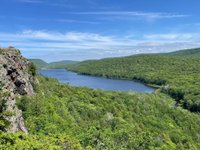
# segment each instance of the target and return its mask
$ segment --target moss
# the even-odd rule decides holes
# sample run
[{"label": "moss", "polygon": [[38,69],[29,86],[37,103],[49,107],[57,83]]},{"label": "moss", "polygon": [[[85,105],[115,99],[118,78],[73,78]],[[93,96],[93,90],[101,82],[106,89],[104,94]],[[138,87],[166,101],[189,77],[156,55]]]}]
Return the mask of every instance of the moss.
[{"label": "moss", "polygon": [[37,75],[36,74],[36,66],[32,63],[30,61],[28,68],[29,75],[30,74],[33,76]]}]

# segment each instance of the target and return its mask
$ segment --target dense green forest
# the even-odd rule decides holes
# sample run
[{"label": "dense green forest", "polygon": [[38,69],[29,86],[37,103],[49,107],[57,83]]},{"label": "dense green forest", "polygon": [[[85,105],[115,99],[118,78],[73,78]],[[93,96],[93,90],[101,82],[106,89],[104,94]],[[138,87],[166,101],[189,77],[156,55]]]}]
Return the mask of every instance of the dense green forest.
[{"label": "dense green forest", "polygon": [[38,76],[38,84],[36,86],[36,95],[31,97],[22,97],[18,99],[18,106],[23,112],[25,123],[29,130],[31,136],[44,138],[45,141],[54,136],[50,142],[55,142],[55,135],[57,135],[58,141],[65,141],[61,139],[69,136],[74,146],[86,147],[89,149],[92,147],[96,149],[142,149],[195,149],[199,149],[200,132],[200,119],[199,115],[187,111],[179,107],[175,107],[175,102],[169,97],[161,93],[146,94],[131,92],[108,92],[99,90],[95,90],[87,88],[72,87],[68,85],[59,83],[55,80],[40,76]]},{"label": "dense green forest", "polygon": [[159,88],[159,90],[170,95],[170,96],[176,100],[177,104],[193,112],[200,112],[200,65],[200,49],[190,49],[192,50],[179,51],[170,53],[162,54],[152,54],[136,55],[127,57],[115,58],[111,58],[94,61],[86,61],[73,65],[68,65],[67,69],[75,71],[82,74],[101,76],[109,78],[136,80]]},{"label": "dense green forest", "polygon": [[194,49],[189,49],[176,51],[168,53],[165,54],[167,55],[171,55],[184,56],[195,55],[197,55],[195,56],[200,55],[200,48],[196,48]]},{"label": "dense green forest", "polygon": [[[49,149],[90,150],[95,149],[100,150],[105,149],[114,149],[121,150],[125,149],[148,150],[196,150],[200,149],[200,118],[199,113],[194,113],[182,108],[185,100],[188,103],[188,98],[193,96],[196,88],[197,93],[199,83],[193,81],[198,81],[199,57],[194,55],[189,56],[162,54],[156,54],[152,55],[142,55],[119,58],[104,59],[97,61],[88,61],[68,67],[82,73],[90,74],[86,71],[90,70],[93,75],[115,78],[137,80],[160,88],[151,94],[145,93],[108,91],[91,89],[84,87],[74,87],[67,84],[63,84],[54,79],[35,74],[35,66],[31,67],[31,73],[35,78],[35,82],[34,86],[35,94],[31,96],[19,96],[17,99],[17,107],[22,110],[24,121],[29,133],[28,135],[21,133],[6,133],[1,128],[7,125],[3,116],[12,114],[3,114],[3,109],[4,101],[0,99],[0,131],[0,149],[14,149],[18,150],[25,149]],[[9,92],[0,91],[0,98],[2,98]],[[191,106],[195,104],[191,103]]]},{"label": "dense green forest", "polygon": [[40,59],[30,59],[30,61],[34,63],[38,70],[39,69],[57,69],[64,68],[67,66],[65,65],[74,64],[78,63],[78,61],[66,60],[55,62],[48,63]]}]

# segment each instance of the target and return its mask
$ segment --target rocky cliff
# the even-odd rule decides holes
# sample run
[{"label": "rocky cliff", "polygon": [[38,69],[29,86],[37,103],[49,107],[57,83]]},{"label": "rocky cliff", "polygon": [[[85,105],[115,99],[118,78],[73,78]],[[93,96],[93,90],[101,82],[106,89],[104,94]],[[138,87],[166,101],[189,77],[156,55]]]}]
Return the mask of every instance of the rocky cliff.
[{"label": "rocky cliff", "polygon": [[0,114],[1,121],[2,119],[4,123],[0,123],[0,129],[9,132],[16,132],[21,131],[27,133],[29,133],[24,125],[24,123],[22,115],[22,111],[17,108],[16,103],[16,99],[18,96],[27,95],[33,95],[34,93],[33,87],[34,83],[34,76],[35,72],[34,67],[30,62],[21,56],[20,51],[12,47],[8,48],[0,48],[0,112],[1,116]]}]

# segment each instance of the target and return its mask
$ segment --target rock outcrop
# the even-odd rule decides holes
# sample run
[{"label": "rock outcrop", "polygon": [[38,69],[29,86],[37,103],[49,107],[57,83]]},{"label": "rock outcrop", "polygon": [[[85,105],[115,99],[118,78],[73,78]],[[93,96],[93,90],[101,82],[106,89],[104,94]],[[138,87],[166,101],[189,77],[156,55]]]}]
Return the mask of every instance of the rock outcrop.
[{"label": "rock outcrop", "polygon": [[4,96],[0,96],[0,100],[5,102],[4,108],[2,105],[1,108],[1,112],[0,113],[6,112],[8,112],[4,114],[11,114],[2,116],[9,122],[9,127],[8,127],[4,129],[0,129],[9,132],[16,132],[21,131],[27,133],[29,133],[24,125],[24,123],[22,115],[22,111],[17,108],[16,103],[16,97],[24,95],[33,95],[34,93],[33,84],[34,86],[34,69],[32,68],[32,64],[27,60],[21,56],[20,51],[12,47],[8,48],[0,48],[0,91],[1,93],[5,92],[8,93]]}]

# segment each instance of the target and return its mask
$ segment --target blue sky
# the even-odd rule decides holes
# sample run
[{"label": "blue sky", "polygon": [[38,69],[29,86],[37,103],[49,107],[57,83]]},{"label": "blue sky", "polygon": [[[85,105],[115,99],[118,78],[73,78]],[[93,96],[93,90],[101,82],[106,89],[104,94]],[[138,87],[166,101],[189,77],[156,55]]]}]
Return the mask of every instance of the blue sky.
[{"label": "blue sky", "polygon": [[11,45],[21,50],[22,54],[29,58],[40,58],[47,61],[70,60],[74,60],[97,59],[107,57],[125,56],[140,53],[150,53],[165,52],[188,48],[200,47],[200,8],[200,0],[140,0],[1,0],[0,19],[0,47],[7,47]]}]

